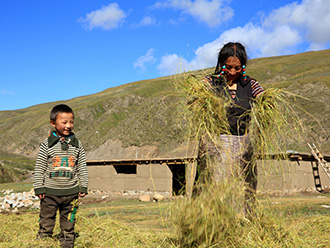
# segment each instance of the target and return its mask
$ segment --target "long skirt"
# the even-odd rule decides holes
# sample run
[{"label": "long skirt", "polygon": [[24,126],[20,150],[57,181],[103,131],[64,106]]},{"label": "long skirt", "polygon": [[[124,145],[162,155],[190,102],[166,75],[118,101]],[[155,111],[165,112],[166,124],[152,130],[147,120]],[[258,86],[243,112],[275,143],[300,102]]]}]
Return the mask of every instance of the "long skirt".
[{"label": "long skirt", "polygon": [[218,183],[227,182],[232,179],[237,179],[243,183],[245,194],[244,212],[247,213],[251,211],[251,208],[255,201],[255,197],[257,185],[257,168],[253,158],[253,151],[250,140],[249,135],[247,134],[242,136],[228,135],[222,135],[210,138],[209,136],[205,136],[201,139],[199,147],[198,164],[199,168],[197,173],[198,179],[201,183],[205,183],[206,181]]}]

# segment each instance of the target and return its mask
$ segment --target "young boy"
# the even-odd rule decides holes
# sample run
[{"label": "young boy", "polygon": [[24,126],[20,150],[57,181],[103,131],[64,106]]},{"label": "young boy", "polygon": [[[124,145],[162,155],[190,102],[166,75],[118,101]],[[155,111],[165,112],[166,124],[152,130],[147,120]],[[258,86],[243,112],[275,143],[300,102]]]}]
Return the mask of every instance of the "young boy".
[{"label": "young boy", "polygon": [[87,194],[88,180],[88,173],[84,149],[81,143],[72,132],[74,124],[74,114],[71,108],[63,104],[55,106],[51,111],[50,116],[50,125],[56,129],[41,144],[35,167],[34,180],[34,185],[35,193],[40,199],[40,215],[38,237],[42,238],[47,237],[52,237],[55,224],[57,208],[59,209],[60,217],[60,242],[62,247],[73,247],[75,237],[74,233],[75,217],[78,207],[78,197],[83,197]]}]

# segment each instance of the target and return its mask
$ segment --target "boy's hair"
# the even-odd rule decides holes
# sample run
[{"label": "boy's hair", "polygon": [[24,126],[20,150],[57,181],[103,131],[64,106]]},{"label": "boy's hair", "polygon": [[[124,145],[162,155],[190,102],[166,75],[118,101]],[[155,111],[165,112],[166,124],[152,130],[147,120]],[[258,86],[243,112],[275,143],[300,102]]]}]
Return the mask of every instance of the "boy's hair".
[{"label": "boy's hair", "polygon": [[50,113],[50,120],[52,121],[56,121],[58,114],[63,113],[72,113],[74,116],[74,112],[73,111],[68,105],[64,104],[61,104],[54,106]]},{"label": "boy's hair", "polygon": [[219,74],[221,71],[222,66],[225,65],[225,61],[230,57],[236,57],[240,60],[241,64],[242,65],[246,65],[248,58],[247,59],[247,54],[245,48],[241,43],[237,42],[230,42],[226,44],[225,44],[220,51],[218,57],[218,61],[215,70],[215,74]]}]

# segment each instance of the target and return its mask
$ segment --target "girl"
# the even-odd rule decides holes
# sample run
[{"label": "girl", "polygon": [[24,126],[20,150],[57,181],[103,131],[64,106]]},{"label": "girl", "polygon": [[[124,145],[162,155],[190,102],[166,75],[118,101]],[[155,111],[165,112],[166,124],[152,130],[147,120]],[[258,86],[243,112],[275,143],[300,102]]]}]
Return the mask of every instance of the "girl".
[{"label": "girl", "polygon": [[229,178],[237,178],[245,183],[245,202],[243,210],[245,214],[250,214],[251,205],[254,201],[257,183],[257,171],[252,159],[253,155],[249,134],[249,124],[251,107],[251,100],[258,97],[264,90],[256,80],[246,75],[247,54],[244,46],[240,43],[229,42],[223,46],[218,55],[218,61],[215,70],[215,74],[207,76],[204,81],[212,93],[223,97],[227,96],[231,99],[231,103],[226,108],[226,116],[228,123],[228,132],[217,135],[217,137],[204,136],[201,140],[199,150],[200,167],[204,173],[207,171],[212,181],[219,182],[225,181]]}]

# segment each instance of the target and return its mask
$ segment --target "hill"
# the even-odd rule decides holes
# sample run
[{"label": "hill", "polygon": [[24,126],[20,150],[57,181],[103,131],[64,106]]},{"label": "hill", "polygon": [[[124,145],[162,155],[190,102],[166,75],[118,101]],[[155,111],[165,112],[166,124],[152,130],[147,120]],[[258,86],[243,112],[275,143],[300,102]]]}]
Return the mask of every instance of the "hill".
[{"label": "hill", "polygon": [[[82,141],[87,152],[88,159],[110,159],[150,157],[162,157],[183,155],[185,140],[185,124],[184,119],[180,113],[181,98],[174,89],[173,81],[177,80],[179,76],[171,76],[135,82],[106,90],[92,95],[84,96],[64,101],[47,103],[12,111],[0,111],[0,130],[1,136],[0,151],[24,156],[30,158],[35,158],[38,152],[39,144],[50,132],[49,113],[51,108],[58,103],[65,103],[71,106],[75,112],[75,133]],[[247,69],[247,74],[257,79],[266,88],[271,87],[284,88],[294,93],[309,98],[307,99],[298,99],[298,104],[313,115],[315,119],[311,118],[300,111],[300,117],[311,130],[311,135],[299,144],[293,144],[292,148],[301,151],[308,151],[305,141],[316,142],[321,151],[328,153],[330,149],[330,144],[328,137],[330,130],[329,122],[330,118],[330,49],[287,56],[270,57],[250,60]],[[209,68],[206,72],[211,72],[214,68]],[[318,120],[324,130],[317,124]]]}]

